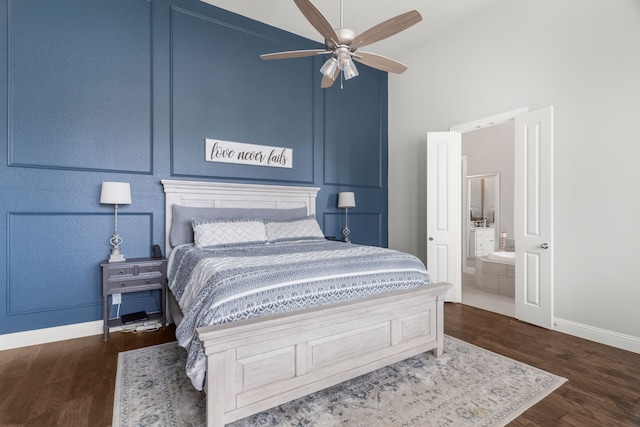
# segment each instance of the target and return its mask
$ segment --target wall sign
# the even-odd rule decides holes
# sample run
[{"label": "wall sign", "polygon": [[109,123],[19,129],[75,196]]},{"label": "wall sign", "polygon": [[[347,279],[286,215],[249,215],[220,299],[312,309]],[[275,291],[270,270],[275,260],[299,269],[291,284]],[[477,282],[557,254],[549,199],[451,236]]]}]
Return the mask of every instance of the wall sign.
[{"label": "wall sign", "polygon": [[288,148],[267,146],[220,140],[207,138],[205,141],[205,161],[227,163],[287,168],[292,168],[292,149]]}]

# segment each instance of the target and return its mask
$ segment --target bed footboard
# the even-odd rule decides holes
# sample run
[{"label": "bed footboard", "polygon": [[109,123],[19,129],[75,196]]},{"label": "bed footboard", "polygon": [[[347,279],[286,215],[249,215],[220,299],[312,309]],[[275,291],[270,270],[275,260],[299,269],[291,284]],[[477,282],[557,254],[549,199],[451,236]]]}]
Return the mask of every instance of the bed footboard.
[{"label": "bed footboard", "polygon": [[442,355],[444,334],[443,323],[444,296],[451,284],[439,283],[426,287],[371,297],[366,299],[303,310],[285,314],[207,327],[198,329],[199,337],[204,343],[207,360],[207,426],[221,427],[226,424],[328,387],[426,351],[433,350],[436,356]]}]

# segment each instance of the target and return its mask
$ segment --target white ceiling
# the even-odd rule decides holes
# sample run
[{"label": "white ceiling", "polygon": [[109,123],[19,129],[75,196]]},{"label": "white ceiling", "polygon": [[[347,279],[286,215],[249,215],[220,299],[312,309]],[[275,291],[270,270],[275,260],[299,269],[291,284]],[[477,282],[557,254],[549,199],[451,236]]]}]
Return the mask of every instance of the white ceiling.
[{"label": "white ceiling", "polygon": [[[358,34],[383,21],[416,8],[423,15],[423,20],[407,30],[367,47],[368,51],[392,58],[397,59],[426,44],[444,32],[497,3],[502,0],[343,0],[344,8],[344,27],[349,28]],[[295,4],[293,0],[201,0],[213,5],[288,31],[322,43],[323,39],[307,21]],[[340,27],[340,0],[311,0],[335,28]]]}]

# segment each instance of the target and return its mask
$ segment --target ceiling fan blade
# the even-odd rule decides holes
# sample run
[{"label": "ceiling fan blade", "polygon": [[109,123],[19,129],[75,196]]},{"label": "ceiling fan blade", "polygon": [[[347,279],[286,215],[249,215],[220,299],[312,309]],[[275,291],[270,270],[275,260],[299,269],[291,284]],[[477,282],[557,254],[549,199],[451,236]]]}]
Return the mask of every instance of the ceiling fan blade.
[{"label": "ceiling fan blade", "polygon": [[422,20],[422,15],[417,10],[413,10],[389,19],[367,30],[354,38],[350,44],[351,51],[382,40],[398,33],[414,25]]},{"label": "ceiling fan blade", "polygon": [[340,42],[335,30],[322,13],[315,7],[311,1],[307,0],[294,0],[294,1],[300,10],[309,22],[325,39],[325,44],[332,40],[336,43]]},{"label": "ceiling fan blade", "polygon": [[323,77],[321,84],[321,88],[328,88],[332,86],[340,72],[340,69],[336,69],[332,77],[331,78],[324,76]]},{"label": "ceiling fan blade", "polygon": [[384,71],[400,74],[404,72],[408,67],[401,63],[392,59],[379,55],[367,52],[358,51],[358,52],[351,55],[353,59],[368,66]]},{"label": "ceiling fan blade", "polygon": [[261,59],[266,60],[282,59],[303,57],[312,56],[331,53],[331,51],[327,51],[323,49],[315,49],[311,50],[304,50],[288,51],[265,54],[260,55]]}]

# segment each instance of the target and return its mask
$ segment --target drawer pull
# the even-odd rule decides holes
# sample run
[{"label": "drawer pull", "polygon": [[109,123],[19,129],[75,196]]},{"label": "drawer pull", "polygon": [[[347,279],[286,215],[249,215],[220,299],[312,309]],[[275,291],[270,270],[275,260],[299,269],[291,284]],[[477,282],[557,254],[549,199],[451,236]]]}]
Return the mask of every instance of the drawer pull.
[{"label": "drawer pull", "polygon": [[121,283],[121,287],[126,287],[126,283]]}]

